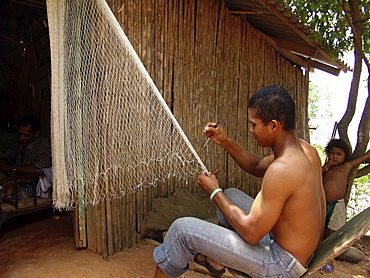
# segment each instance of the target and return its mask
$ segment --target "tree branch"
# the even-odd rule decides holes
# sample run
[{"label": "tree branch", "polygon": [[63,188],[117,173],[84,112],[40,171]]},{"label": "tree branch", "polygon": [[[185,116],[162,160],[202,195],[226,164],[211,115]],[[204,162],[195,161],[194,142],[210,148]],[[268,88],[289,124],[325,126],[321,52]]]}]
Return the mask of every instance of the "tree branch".
[{"label": "tree branch", "polygon": [[338,129],[340,137],[348,143],[351,143],[349,142],[348,131],[348,127],[352,120],[356,110],[356,106],[357,102],[359,86],[361,76],[362,66],[362,60],[360,56],[356,51],[354,52],[355,58],[355,62],[353,74],[353,79],[352,79],[347,108],[342,118],[338,124]]},{"label": "tree branch", "polygon": [[367,166],[358,170],[356,174],[355,178],[359,178],[366,175],[370,173],[370,165],[367,165]]}]

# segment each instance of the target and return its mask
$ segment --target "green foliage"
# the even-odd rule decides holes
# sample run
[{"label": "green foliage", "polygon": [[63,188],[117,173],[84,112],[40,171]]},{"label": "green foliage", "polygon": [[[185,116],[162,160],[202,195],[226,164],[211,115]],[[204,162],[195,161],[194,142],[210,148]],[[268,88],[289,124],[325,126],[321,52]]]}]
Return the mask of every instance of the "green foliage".
[{"label": "green foliage", "polygon": [[[311,84],[309,86],[309,115],[310,127],[316,129],[310,129],[310,133],[311,137],[315,137],[316,133],[321,133],[322,131],[321,127],[323,122],[331,116],[330,108],[329,104],[331,103],[331,95],[327,92],[319,92],[317,85]],[[351,218],[359,213],[368,207],[370,203],[370,173],[354,180],[347,208],[347,220],[351,219]],[[319,144],[313,144],[317,151],[321,161],[321,165],[325,164],[326,159],[325,146]],[[322,142],[322,144],[326,145],[327,142]],[[324,127],[324,129],[328,130],[328,127]],[[322,108],[324,107],[329,107],[329,109]]]},{"label": "green foliage", "polygon": [[319,109],[318,103],[320,99],[320,95],[318,90],[318,86],[311,83],[309,85],[309,94],[308,98],[309,110],[309,119],[312,120],[316,119]]},{"label": "green foliage", "polygon": [[364,193],[370,195],[370,175],[367,175],[363,176],[359,178],[355,179],[355,183],[361,185],[368,185],[366,186],[362,186],[364,187],[360,190]]},{"label": "green foliage", "polygon": [[[332,97],[330,91],[326,90],[327,91],[320,92],[317,85],[310,83],[309,88],[308,104],[310,135],[311,139],[316,140],[318,136],[321,137],[321,133],[325,130],[329,130],[333,127],[325,127],[322,122],[330,122],[331,118],[332,118],[333,114],[330,110],[331,110],[330,104],[332,103]],[[330,136],[330,134],[327,135]]]},{"label": "green foliage", "polygon": [[322,165],[325,163],[326,159],[325,147],[321,145],[315,144],[312,145],[316,148],[316,149],[320,158],[321,162],[321,166]]},{"label": "green foliage", "polygon": [[347,220],[351,219],[354,216],[358,214],[368,207],[369,207],[370,201],[370,175],[366,175],[359,178],[355,179],[353,184],[349,201],[347,208]]},{"label": "green foliage", "polygon": [[[346,7],[344,8],[348,10],[347,16],[348,14],[350,17],[348,1],[318,0],[305,1],[299,0],[287,0],[285,3],[287,8],[291,8],[293,13],[298,15],[301,21],[311,28],[311,34],[309,38],[325,47],[327,52],[335,59],[342,58],[344,53],[352,51],[354,47],[353,40],[353,35],[351,32],[351,27],[347,20],[341,3],[345,3]],[[370,22],[369,18],[370,2],[369,0],[358,0],[359,3],[363,26],[363,49],[367,57],[370,58]]]},{"label": "green foliage", "polygon": [[[305,25],[310,27],[311,33],[307,39],[311,39],[323,47],[328,54],[334,59],[339,59],[343,58],[344,54],[354,50],[354,36],[351,24],[355,24],[350,11],[349,3],[353,3],[358,6],[360,14],[361,20],[357,22],[362,23],[362,28],[356,28],[362,31],[361,37],[356,37],[357,40],[361,39],[362,50],[368,60],[370,57],[370,0],[345,0],[341,1],[325,0],[313,0],[309,1],[295,0],[285,0],[287,10],[291,8],[293,13],[299,16],[299,20],[305,23]],[[357,214],[368,207],[370,202],[370,174],[354,180],[353,186],[349,188],[351,192],[347,209],[347,217],[350,218]],[[316,86],[310,85],[309,90],[309,118],[311,137],[313,134],[313,128],[319,130],[322,124],[326,122],[324,117],[330,116],[330,101],[327,109],[323,113],[318,105],[319,100],[322,102]],[[324,149],[321,145],[314,145],[318,151],[322,164],[325,162],[326,157]]]}]

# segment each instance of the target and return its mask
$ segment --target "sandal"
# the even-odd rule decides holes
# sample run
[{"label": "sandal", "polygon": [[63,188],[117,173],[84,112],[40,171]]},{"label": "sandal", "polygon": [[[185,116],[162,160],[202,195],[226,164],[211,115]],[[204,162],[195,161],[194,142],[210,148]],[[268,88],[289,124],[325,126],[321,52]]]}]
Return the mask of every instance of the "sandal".
[{"label": "sandal", "polygon": [[196,258],[202,253],[197,253],[194,258],[194,262],[203,266],[210,272],[213,274],[218,275],[222,275],[225,271],[225,269],[219,270],[214,269],[207,261],[207,256],[204,255],[205,261],[200,261]]},{"label": "sandal", "polygon": [[323,275],[332,275],[333,271],[333,266],[329,265],[331,264],[326,264],[325,266],[320,269],[320,273]]}]

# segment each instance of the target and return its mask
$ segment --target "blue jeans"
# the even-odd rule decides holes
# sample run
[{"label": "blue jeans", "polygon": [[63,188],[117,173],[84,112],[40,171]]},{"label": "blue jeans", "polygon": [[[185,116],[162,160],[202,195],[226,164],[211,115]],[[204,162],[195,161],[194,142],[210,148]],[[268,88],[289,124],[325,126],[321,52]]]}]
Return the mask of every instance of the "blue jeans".
[{"label": "blue jeans", "polygon": [[[294,257],[279,246],[269,234],[263,237],[259,243],[255,245],[251,245],[242,238],[234,231],[230,230],[231,226],[225,219],[220,211],[217,210],[218,219],[221,226],[202,220],[190,217],[179,218],[173,222],[166,235],[163,244],[155,248],[153,254],[154,260],[164,273],[170,277],[178,277],[188,269],[188,263],[193,260],[196,253],[201,253],[223,265],[228,267],[246,273],[252,277],[300,277],[308,270],[302,266]],[[236,188],[230,188],[223,191],[229,200],[248,214],[254,199]]]}]

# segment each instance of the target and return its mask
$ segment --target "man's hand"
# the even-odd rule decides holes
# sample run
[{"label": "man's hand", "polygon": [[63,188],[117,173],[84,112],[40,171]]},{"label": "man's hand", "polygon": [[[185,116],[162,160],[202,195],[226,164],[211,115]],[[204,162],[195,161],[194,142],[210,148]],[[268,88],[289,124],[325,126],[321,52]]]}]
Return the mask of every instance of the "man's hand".
[{"label": "man's hand", "polygon": [[225,132],[220,124],[218,124],[217,128],[213,127],[216,125],[216,122],[208,122],[205,127],[204,130],[205,137],[212,138],[215,143],[219,144],[227,139],[227,136]]},{"label": "man's hand", "polygon": [[0,171],[5,171],[3,172],[11,171],[11,169],[12,167],[7,163],[3,160],[0,160]]},{"label": "man's hand", "polygon": [[215,175],[209,172],[207,172],[204,171],[199,175],[198,180],[198,184],[199,186],[206,194],[211,195],[211,194],[215,189],[219,188],[219,184],[217,179]]}]

